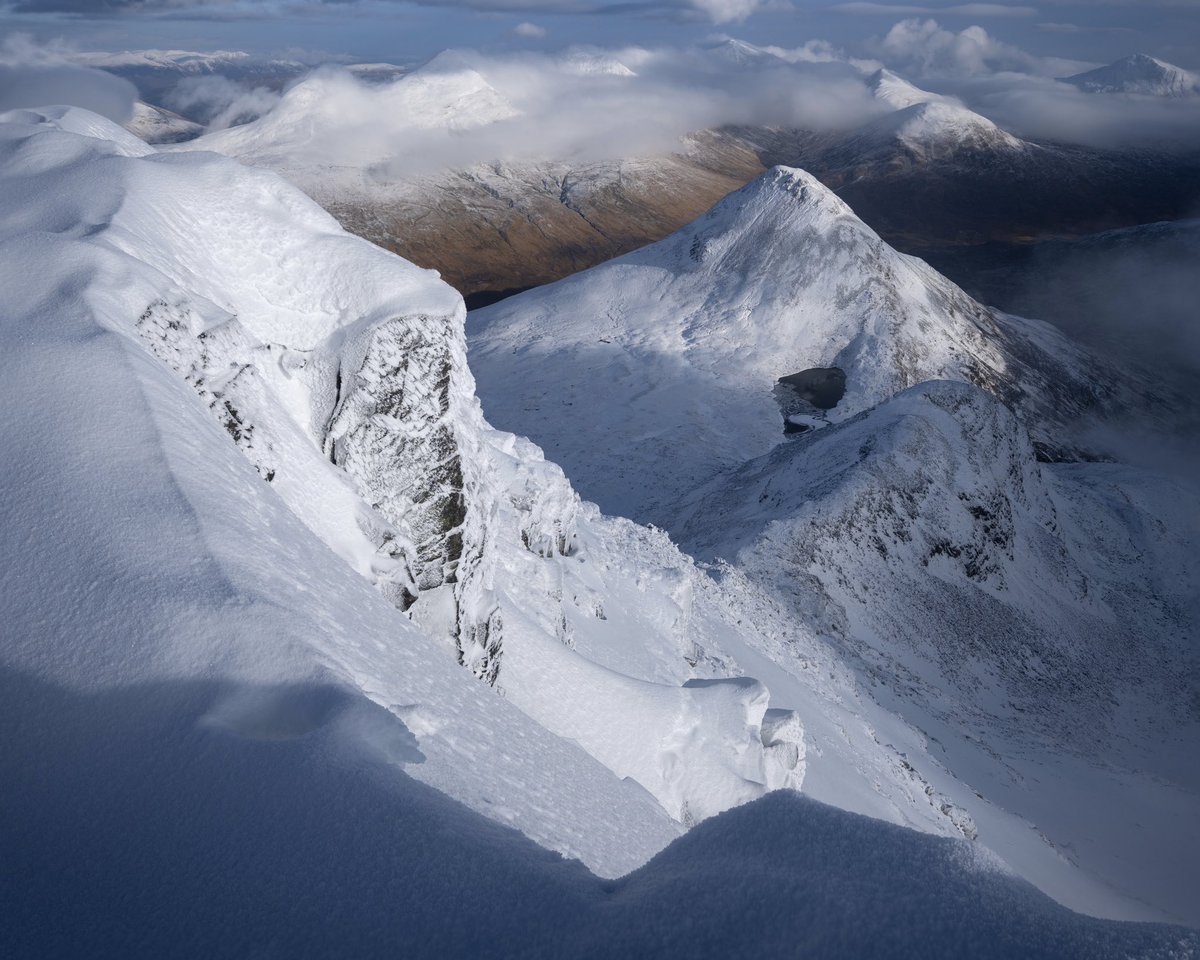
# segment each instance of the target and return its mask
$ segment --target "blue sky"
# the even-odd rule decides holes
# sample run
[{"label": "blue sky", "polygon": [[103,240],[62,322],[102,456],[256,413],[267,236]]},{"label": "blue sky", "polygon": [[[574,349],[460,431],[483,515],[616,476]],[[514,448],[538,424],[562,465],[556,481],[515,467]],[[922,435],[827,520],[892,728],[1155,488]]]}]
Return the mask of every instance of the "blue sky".
[{"label": "blue sky", "polygon": [[[10,0],[0,17],[0,33],[19,30],[43,40],[60,37],[82,49],[183,48],[204,50],[222,48],[272,54],[293,49],[373,60],[403,61],[423,58],[445,47],[468,46],[483,49],[554,49],[573,44],[686,44],[722,31],[754,42],[794,45],[819,37],[854,52],[868,50],[870,38],[881,36],[899,19],[931,16],[950,31],[979,23],[994,38],[1036,54],[1105,63],[1129,52],[1145,52],[1193,69],[1200,68],[1200,0],[1025,0],[1021,2],[955,3],[939,0],[911,3],[863,2],[834,3],[805,0],[667,0],[628,3],[617,0],[453,0],[424,4],[374,0],[302,0],[214,0]],[[513,30],[522,23],[531,25],[520,35]]]}]

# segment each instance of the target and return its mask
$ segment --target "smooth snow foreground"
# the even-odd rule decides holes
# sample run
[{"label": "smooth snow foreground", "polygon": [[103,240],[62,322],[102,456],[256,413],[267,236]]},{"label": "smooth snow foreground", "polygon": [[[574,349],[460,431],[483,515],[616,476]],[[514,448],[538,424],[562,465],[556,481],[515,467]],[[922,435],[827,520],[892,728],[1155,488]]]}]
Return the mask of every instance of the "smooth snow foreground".
[{"label": "smooth snow foreground", "polygon": [[[59,108],[6,115],[0,123],[0,374],[4,382],[0,574],[6,624],[0,649],[0,945],[6,955],[577,955],[791,953],[808,943],[826,956],[992,950],[995,955],[1187,955],[1196,938],[1174,929],[1094,921],[1072,914],[1004,871],[980,845],[932,837],[825,807],[787,791],[710,821],[672,845],[686,824],[808,778],[811,743],[820,795],[895,822],[962,837],[960,822],[905,755],[925,766],[916,733],[859,695],[831,662],[811,677],[775,665],[787,704],[744,675],[738,658],[772,669],[768,645],[727,589],[694,568],[662,535],[598,515],[526,441],[493,431],[481,420],[462,356],[462,300],[432,276],[347,235],[292,187],[209,154],[161,156],[97,116]],[[1067,865],[1049,881],[1091,907],[1128,915],[1137,911]],[[757,614],[788,613],[767,596]],[[931,763],[924,776],[959,789]]]}]

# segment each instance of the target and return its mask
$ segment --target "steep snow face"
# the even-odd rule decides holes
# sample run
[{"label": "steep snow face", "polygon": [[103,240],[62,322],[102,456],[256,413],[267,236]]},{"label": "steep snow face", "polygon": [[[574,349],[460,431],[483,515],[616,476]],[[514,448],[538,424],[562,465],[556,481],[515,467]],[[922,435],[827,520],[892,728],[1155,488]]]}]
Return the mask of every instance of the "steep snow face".
[{"label": "steep snow face", "polygon": [[1136,54],[1121,59],[1109,65],[1061,79],[1066,83],[1072,84],[1089,93],[1118,93],[1168,97],[1182,97],[1200,94],[1200,77],[1186,70],[1144,54]]},{"label": "steep snow face", "polygon": [[[768,709],[768,691],[719,654],[720,637],[737,626],[711,593],[691,588],[704,577],[664,539],[656,545],[658,565],[631,566],[628,558],[645,532],[585,509],[561,473],[528,442],[492,430],[482,421],[465,361],[462,299],[434,276],[342,232],[328,215],[272,174],[247,170],[212,154],[159,155],[141,143],[135,153],[124,149],[121,130],[78,111],[9,114],[3,126],[3,234],[13,240],[48,231],[77,242],[90,260],[72,288],[94,305],[93,322],[158,362],[192,390],[191,410],[203,411],[258,472],[255,495],[281,502],[322,542],[393,602],[400,646],[412,631],[405,609],[427,637],[548,730],[580,745],[620,777],[636,779],[678,821],[691,822],[777,787],[798,787],[803,776],[803,732],[793,713]],[[355,646],[357,682],[371,694],[391,679],[372,672],[372,657]],[[381,654],[380,671],[394,666]],[[321,655],[344,660],[335,648]]]},{"label": "steep snow face", "polygon": [[[1193,828],[1198,782],[1190,759],[1200,750],[1200,657],[1193,643],[1200,621],[1194,586],[1200,573],[1193,546],[1200,533],[1200,498],[1193,489],[1113,464],[1039,465],[1024,430],[1005,406],[967,384],[935,383],[917,386],[852,421],[788,442],[691,499],[680,541],[700,558],[724,557],[807,619],[822,610],[820,626],[878,687],[880,697],[939,743],[948,768],[990,800],[1026,817],[1066,856],[1121,891],[1168,907],[1176,917],[1195,923],[1194,886],[1200,831]],[[1091,792],[1086,813],[1067,799],[1086,785]],[[984,817],[975,812],[982,841],[997,844]],[[1140,823],[1136,839],[1129,836],[1129,820]]]},{"label": "steep snow face", "polygon": [[[625,257],[471,314],[471,360],[488,416],[506,427],[526,432],[562,464],[584,495],[606,510],[665,525],[680,497],[720,472],[766,452],[783,437],[782,411],[804,428],[845,419],[916,383],[936,378],[972,382],[1017,405],[1029,422],[1038,423],[1038,440],[1059,450],[1071,444],[1063,425],[1098,405],[1123,385],[1120,377],[1097,364],[1045,325],[1000,315],[981,306],[922,262],[896,253],[817,180],[799,170],[777,167],[676,234]],[[823,409],[797,400],[776,381],[804,371],[835,368],[845,375],[844,394]]]}]

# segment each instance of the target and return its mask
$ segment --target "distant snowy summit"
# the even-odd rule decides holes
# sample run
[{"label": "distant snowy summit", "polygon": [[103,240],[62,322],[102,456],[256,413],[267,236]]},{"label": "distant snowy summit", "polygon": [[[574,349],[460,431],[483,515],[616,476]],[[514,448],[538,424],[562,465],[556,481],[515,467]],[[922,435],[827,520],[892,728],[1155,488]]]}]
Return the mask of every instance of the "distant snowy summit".
[{"label": "distant snowy summit", "polygon": [[1136,94],[1166,97],[1183,97],[1200,95],[1200,76],[1169,63],[1144,54],[1133,54],[1103,67],[1060,79],[1088,93],[1113,93]]},{"label": "distant snowy summit", "polygon": [[170,110],[138,100],[134,105],[132,115],[124,124],[124,128],[150,144],[178,143],[194,139],[203,133],[204,127]]}]

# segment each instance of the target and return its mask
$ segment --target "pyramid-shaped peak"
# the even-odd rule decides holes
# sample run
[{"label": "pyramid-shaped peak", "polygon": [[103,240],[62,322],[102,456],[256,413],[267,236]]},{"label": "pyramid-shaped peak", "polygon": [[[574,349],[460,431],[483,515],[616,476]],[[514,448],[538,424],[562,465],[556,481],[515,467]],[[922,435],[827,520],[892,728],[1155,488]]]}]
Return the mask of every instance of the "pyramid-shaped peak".
[{"label": "pyramid-shaped peak", "polygon": [[1090,93],[1126,93],[1174,97],[1200,94],[1200,77],[1184,69],[1146,54],[1136,53],[1120,59],[1108,65],[1060,79]]},{"label": "pyramid-shaped peak", "polygon": [[785,229],[791,227],[807,230],[818,229],[849,218],[861,224],[847,204],[815,177],[802,169],[780,165],[770,169],[746,186],[723,199],[706,215],[692,225],[678,232],[677,237],[697,228],[707,233],[713,229],[752,233]]}]

